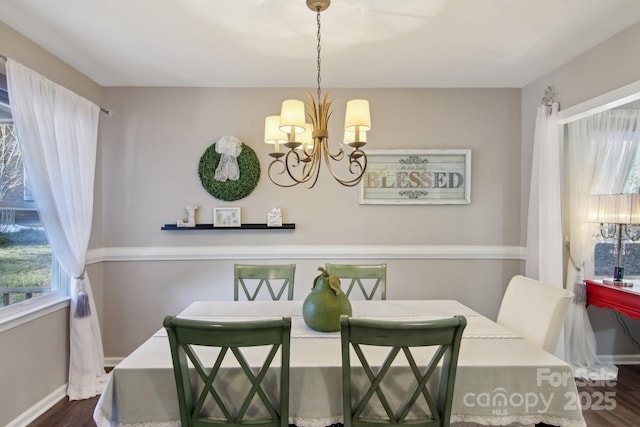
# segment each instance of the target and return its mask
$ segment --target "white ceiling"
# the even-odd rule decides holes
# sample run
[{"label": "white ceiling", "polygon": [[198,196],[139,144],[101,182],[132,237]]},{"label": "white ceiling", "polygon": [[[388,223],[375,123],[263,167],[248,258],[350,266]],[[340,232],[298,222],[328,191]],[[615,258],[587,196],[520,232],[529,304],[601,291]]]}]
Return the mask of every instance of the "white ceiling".
[{"label": "white ceiling", "polygon": [[[308,87],[316,86],[316,15],[301,0],[0,0],[0,20],[104,86]],[[640,20],[640,0],[333,0],[329,9],[322,13],[322,87],[523,87]]]}]

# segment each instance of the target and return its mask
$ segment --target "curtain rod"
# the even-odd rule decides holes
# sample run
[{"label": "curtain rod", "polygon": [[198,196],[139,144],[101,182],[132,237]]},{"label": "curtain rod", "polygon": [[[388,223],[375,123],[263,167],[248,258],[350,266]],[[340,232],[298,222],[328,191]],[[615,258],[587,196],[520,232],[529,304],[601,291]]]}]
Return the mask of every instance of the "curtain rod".
[{"label": "curtain rod", "polygon": [[[100,112],[108,116],[112,116],[114,114],[109,110],[108,110],[101,106],[99,106],[100,110]],[[6,64],[7,60],[7,57],[4,55],[0,54],[0,60],[4,61]]]}]

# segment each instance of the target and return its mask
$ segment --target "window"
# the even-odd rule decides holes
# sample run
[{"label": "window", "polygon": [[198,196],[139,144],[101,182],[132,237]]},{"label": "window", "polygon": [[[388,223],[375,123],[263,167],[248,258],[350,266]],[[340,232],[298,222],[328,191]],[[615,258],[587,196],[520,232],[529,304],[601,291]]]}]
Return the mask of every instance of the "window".
[{"label": "window", "polygon": [[[595,244],[594,257],[594,275],[608,277],[612,276],[616,262],[616,244],[614,239],[603,239],[598,234],[593,237],[599,241]],[[620,259],[621,266],[624,267],[624,273],[625,277],[635,276],[640,278],[640,242],[625,241],[623,238],[622,247],[622,255]],[[635,158],[624,187],[623,193],[628,194],[640,193],[640,153],[638,153]],[[640,225],[634,225],[634,228],[639,227]]]},{"label": "window", "polygon": [[21,152],[11,114],[5,75],[0,74],[0,322],[9,318],[18,317],[48,304],[67,297],[65,276],[61,271],[51,249],[31,191],[24,166]]}]

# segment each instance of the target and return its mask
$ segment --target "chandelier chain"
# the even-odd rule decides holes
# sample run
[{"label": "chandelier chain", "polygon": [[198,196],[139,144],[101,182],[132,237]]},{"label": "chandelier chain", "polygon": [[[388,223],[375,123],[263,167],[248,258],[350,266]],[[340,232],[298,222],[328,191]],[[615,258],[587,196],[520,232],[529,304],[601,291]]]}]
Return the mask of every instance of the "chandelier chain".
[{"label": "chandelier chain", "polygon": [[321,10],[320,7],[317,7],[317,66],[317,99],[320,100],[321,94],[321,21],[320,14]]}]

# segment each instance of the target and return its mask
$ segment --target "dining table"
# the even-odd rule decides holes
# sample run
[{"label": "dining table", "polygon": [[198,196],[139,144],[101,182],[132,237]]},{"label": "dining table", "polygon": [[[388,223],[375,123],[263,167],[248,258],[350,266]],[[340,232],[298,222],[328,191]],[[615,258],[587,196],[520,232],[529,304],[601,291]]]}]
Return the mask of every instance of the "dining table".
[{"label": "dining table", "polygon": [[[586,426],[582,413],[578,391],[570,366],[558,357],[545,351],[513,332],[455,300],[352,300],[352,317],[394,321],[439,319],[459,315],[466,316],[467,324],[462,337],[456,376],[451,419],[452,425],[510,425],[533,425],[537,423],[571,427]],[[222,321],[237,321],[291,317],[291,324],[289,423],[301,427],[324,427],[343,422],[341,347],[340,332],[320,332],[307,327],[302,315],[303,300],[287,301],[196,301],[176,315],[180,318]],[[112,369],[94,412],[94,419],[98,427],[177,427],[181,425],[171,356],[166,330],[160,329]],[[412,374],[408,366],[398,367],[395,393],[403,392]],[[247,359],[252,366],[259,366],[263,361],[248,355]],[[372,364],[383,363],[381,357]]]}]

